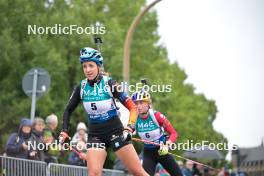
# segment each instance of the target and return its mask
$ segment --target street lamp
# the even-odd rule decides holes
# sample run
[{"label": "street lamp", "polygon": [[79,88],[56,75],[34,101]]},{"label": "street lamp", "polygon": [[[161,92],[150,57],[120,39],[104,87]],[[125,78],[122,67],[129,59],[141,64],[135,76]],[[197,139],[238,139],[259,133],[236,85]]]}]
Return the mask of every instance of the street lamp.
[{"label": "street lamp", "polygon": [[133,34],[141,19],[148,10],[156,4],[162,0],[156,0],[150,4],[143,9],[135,18],[132,23],[127,33],[124,45],[124,53],[123,70],[123,78],[124,82],[125,82],[129,83],[129,79],[130,63],[130,48]]}]

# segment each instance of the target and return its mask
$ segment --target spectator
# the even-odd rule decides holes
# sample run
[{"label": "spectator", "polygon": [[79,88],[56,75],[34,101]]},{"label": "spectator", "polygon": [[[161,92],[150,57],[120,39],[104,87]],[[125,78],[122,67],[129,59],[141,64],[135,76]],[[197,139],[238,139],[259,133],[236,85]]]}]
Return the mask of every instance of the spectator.
[{"label": "spectator", "polygon": [[57,129],[58,123],[58,117],[54,114],[50,114],[52,115],[47,116],[46,121],[46,127],[44,131],[44,136],[47,137],[45,136],[49,137],[53,137],[52,138],[48,138],[51,140],[48,140],[54,142],[54,141],[57,137],[55,131]]},{"label": "spectator", "polygon": [[87,165],[86,160],[86,151],[87,153],[86,146],[86,141],[85,143],[83,139],[80,139],[77,144],[76,147],[77,150],[81,152],[80,153],[79,156],[77,153],[73,152],[70,153],[68,160],[69,164],[74,165],[81,166],[85,166]]},{"label": "spectator", "polygon": [[197,164],[197,168],[201,176],[204,176],[204,166],[200,164]]},{"label": "spectator", "polygon": [[197,164],[195,163],[193,164],[192,175],[195,176],[202,176],[202,174],[197,166]]},{"label": "spectator", "polygon": [[183,176],[184,163],[183,165],[183,163],[180,159],[178,162],[177,160],[177,162],[182,173]]},{"label": "spectator", "polygon": [[78,151],[80,151],[81,155],[82,156],[80,156],[74,152],[71,152],[68,159],[69,164],[73,165],[82,166],[86,166],[86,149],[86,145],[88,138],[88,136],[86,132],[87,131],[87,127],[86,127],[85,123],[81,122],[79,122],[77,126],[76,132],[73,137],[71,143],[72,145],[76,145]]},{"label": "spectator", "polygon": [[80,122],[79,122],[77,126],[77,131],[74,135],[72,139],[72,143],[77,143],[81,140],[84,140],[85,144],[87,142],[88,138],[87,132],[87,128],[85,124],[86,123]]},{"label": "spectator", "polygon": [[[41,143],[44,144],[44,132],[45,124],[43,119],[38,117],[34,119],[33,124],[32,134],[33,142],[36,142],[36,146],[37,145]],[[37,154],[35,158],[35,160],[44,161],[45,159],[45,155],[44,150],[37,150]]]},{"label": "spectator", "polygon": [[187,161],[186,163],[186,167],[185,167],[182,169],[183,173],[184,176],[192,176],[192,172],[193,164],[191,161]]},{"label": "spectator", "polygon": [[22,118],[20,124],[18,131],[18,133],[13,133],[9,138],[6,146],[6,150],[7,156],[20,158],[27,159],[33,159],[35,156],[36,154],[37,153],[29,149],[28,144],[29,141],[32,140],[31,132],[32,130],[32,125],[30,120],[25,118]]},{"label": "spectator", "polygon": [[204,176],[210,176],[209,170],[210,171],[207,167],[205,167],[203,172],[204,174]]},{"label": "spectator", "polygon": [[[46,128],[44,130],[44,143],[49,146],[50,146],[50,144],[54,143],[57,138],[55,132],[56,129],[58,125],[58,119],[56,115],[54,114],[52,114],[46,117]],[[49,147],[49,149],[45,151],[45,162],[50,163],[56,163],[58,162],[58,158],[57,157],[59,154],[60,153],[58,149],[57,148],[53,148]]]}]

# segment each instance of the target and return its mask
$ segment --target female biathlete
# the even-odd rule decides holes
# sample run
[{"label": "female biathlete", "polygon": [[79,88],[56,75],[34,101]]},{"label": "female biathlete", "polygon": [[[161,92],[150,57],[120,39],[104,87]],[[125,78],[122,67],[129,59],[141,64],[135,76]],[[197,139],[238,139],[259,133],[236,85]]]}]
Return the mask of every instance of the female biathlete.
[{"label": "female biathlete", "polygon": [[102,175],[102,170],[107,154],[106,149],[110,147],[121,161],[125,164],[130,172],[134,175],[143,176],[148,175],[143,168],[136,152],[133,146],[129,141],[127,137],[130,132],[125,130],[118,116],[118,113],[114,98],[117,98],[130,112],[130,116],[127,129],[131,130],[137,118],[137,110],[135,105],[131,99],[126,93],[120,92],[117,89],[117,85],[116,81],[107,76],[103,75],[102,69],[103,62],[103,58],[99,52],[92,48],[87,47],[80,50],[80,62],[82,65],[83,71],[86,79],[82,80],[78,86],[74,90],[65,109],[63,117],[63,126],[59,139],[62,144],[68,136],[70,118],[71,114],[81,101],[86,111],[89,126],[88,137],[88,150],[86,156],[88,171],[89,176]]},{"label": "female biathlete", "polygon": [[[168,154],[168,149],[171,144],[176,141],[177,137],[177,133],[171,124],[165,116],[159,112],[154,112],[151,106],[151,101],[150,94],[144,90],[140,90],[142,91],[136,92],[132,95],[132,99],[135,103],[137,107],[139,114],[135,125],[135,129],[138,134],[142,140],[146,142],[144,143],[143,160],[143,167],[150,175],[154,175],[157,163],[159,163],[173,176],[181,176],[182,174],[180,169],[177,163],[172,155]],[[170,135],[167,141],[165,135],[164,130]],[[159,146],[151,143],[161,144]]]}]

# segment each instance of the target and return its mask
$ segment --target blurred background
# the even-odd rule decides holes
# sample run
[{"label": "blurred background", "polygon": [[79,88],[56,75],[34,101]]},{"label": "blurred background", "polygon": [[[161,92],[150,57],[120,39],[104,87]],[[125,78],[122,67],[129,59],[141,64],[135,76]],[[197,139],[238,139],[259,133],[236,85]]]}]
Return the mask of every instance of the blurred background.
[{"label": "blurred background", "polygon": [[[264,135],[261,102],[264,97],[262,92],[263,84],[262,71],[264,49],[263,40],[264,23],[263,16],[264,5],[262,0],[253,0],[213,1],[205,0],[199,1],[189,0],[185,1],[165,0],[159,3],[144,16],[134,34],[131,49],[130,74],[130,83],[134,84],[142,78],[147,78],[149,84],[172,84],[172,91],[168,93],[151,93],[154,107],[165,114],[176,129],[179,135],[178,143],[190,140],[197,142],[204,140],[214,143],[227,143],[230,148],[235,144],[242,147],[250,147],[259,146]],[[56,24],[86,26],[99,24],[105,27],[106,33],[101,35],[103,42],[101,49],[105,62],[104,66],[106,71],[119,82],[124,81],[122,76],[124,40],[128,29],[134,18],[142,8],[153,1],[137,0],[96,0],[65,1],[61,0],[47,1],[30,1],[25,0],[15,1],[1,0],[0,5],[0,86],[0,153],[3,153],[7,139],[12,132],[17,131],[21,117],[29,117],[31,104],[31,99],[24,94],[21,83],[24,74],[33,67],[41,67],[46,69],[51,77],[51,85],[47,94],[37,100],[35,116],[46,118],[49,114],[54,113],[59,117],[59,131],[62,119],[62,114],[73,89],[84,76],[78,59],[79,49],[85,46],[96,47],[93,41],[93,35],[82,34],[60,35],[49,34],[37,35],[28,35],[28,25],[52,26]],[[78,122],[87,122],[83,108],[79,106],[73,114],[71,121],[71,134],[74,134]],[[205,161],[219,168],[225,165],[231,166],[231,155],[227,159]],[[112,168],[114,161],[114,153],[109,153],[105,168]],[[143,145],[134,143],[139,153]],[[227,155],[228,151],[223,151],[223,156]],[[184,151],[175,151],[180,155]]]}]

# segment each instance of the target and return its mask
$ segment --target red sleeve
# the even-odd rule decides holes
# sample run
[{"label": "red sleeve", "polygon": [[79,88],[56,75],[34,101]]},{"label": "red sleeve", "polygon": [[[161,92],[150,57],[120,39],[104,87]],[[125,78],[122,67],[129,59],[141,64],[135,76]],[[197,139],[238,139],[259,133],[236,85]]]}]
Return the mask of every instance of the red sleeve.
[{"label": "red sleeve", "polygon": [[138,115],[137,108],[133,101],[132,102],[131,98],[128,97],[124,103],[124,105],[130,112],[129,120],[128,124],[135,125]]},{"label": "red sleeve", "polygon": [[176,131],[169,121],[166,117],[166,116],[162,114],[159,112],[155,112],[155,116],[157,121],[161,127],[163,127],[165,131],[169,134],[169,140],[173,142],[175,142],[177,139],[178,135]]}]

